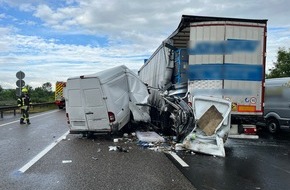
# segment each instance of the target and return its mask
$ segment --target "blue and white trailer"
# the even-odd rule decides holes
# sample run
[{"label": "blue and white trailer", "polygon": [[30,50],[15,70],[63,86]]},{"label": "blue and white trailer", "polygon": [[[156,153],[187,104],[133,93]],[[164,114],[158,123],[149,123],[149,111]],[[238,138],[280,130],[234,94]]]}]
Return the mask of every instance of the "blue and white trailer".
[{"label": "blue and white trailer", "polygon": [[[183,15],[180,23],[177,29],[166,39],[162,43],[158,48],[140,69],[138,73],[141,80],[150,86],[165,92],[182,96],[189,92],[190,96],[188,100],[190,102],[192,96],[206,96],[222,98],[232,102],[231,119],[231,123],[241,126],[247,124],[256,124],[257,121],[263,118],[264,96],[265,70],[266,54],[267,20],[233,18],[197,16]],[[150,100],[150,105],[162,114],[165,102],[161,99],[160,92],[151,89]]]}]

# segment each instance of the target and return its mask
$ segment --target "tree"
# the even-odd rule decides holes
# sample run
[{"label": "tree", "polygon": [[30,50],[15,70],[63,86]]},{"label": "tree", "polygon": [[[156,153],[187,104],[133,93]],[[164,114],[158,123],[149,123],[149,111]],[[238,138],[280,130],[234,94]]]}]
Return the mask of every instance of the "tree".
[{"label": "tree", "polygon": [[[38,87],[34,89],[30,85],[26,85],[22,88],[27,88],[28,90],[28,92],[31,98],[33,103],[52,102],[54,102],[54,92],[52,91],[48,91],[49,87],[52,84],[48,82],[44,84],[43,83],[42,87]],[[3,89],[1,85],[0,86],[0,106],[5,105],[15,105],[16,103],[17,98],[18,98],[16,94],[16,89]]]},{"label": "tree", "polygon": [[38,88],[34,88],[36,89],[32,91],[30,95],[31,95],[31,98],[33,102],[39,102],[37,103],[46,102],[50,102],[54,101],[54,93],[50,91],[48,91],[42,87],[36,87]]},{"label": "tree", "polygon": [[47,82],[42,85],[43,90],[45,90],[51,92],[52,90],[52,84],[49,82]]},{"label": "tree", "polygon": [[9,105],[16,103],[17,98],[16,95],[16,90],[14,89],[3,89],[0,93],[0,105],[7,105],[11,104]]},{"label": "tree", "polygon": [[278,62],[274,63],[274,67],[271,69],[269,74],[266,74],[266,78],[273,78],[286,77],[290,77],[290,49],[289,47],[288,51],[284,48],[279,48],[277,54],[277,61]]}]

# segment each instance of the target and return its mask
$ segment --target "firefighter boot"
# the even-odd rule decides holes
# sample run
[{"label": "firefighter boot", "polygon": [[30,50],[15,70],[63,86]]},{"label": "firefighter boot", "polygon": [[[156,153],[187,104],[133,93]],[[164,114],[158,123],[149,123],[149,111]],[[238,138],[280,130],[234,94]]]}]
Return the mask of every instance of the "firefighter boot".
[{"label": "firefighter boot", "polygon": [[31,124],[29,119],[26,120],[26,121],[28,125]]},{"label": "firefighter boot", "polygon": [[20,124],[27,124],[25,123],[23,118],[20,119]]}]

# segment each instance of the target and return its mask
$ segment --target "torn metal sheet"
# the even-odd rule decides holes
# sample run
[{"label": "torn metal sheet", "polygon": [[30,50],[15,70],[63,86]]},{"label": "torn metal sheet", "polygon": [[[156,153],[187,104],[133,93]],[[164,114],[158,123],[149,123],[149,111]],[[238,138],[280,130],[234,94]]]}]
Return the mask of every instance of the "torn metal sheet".
[{"label": "torn metal sheet", "polygon": [[230,131],[231,120],[231,102],[222,99],[210,97],[204,97],[196,96],[192,98],[194,114],[195,118],[197,122],[195,127],[186,137],[183,142],[185,148],[197,152],[218,156],[225,157],[224,143],[226,140]]}]

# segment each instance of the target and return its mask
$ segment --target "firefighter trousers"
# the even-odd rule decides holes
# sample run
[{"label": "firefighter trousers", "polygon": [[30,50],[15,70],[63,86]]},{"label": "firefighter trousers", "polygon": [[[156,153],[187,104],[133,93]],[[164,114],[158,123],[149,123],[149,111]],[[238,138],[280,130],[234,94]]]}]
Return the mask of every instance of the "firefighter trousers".
[{"label": "firefighter trousers", "polygon": [[21,113],[20,124],[24,124],[24,120],[25,122],[26,120],[27,124],[30,124],[29,115],[29,107],[28,106],[24,106],[22,107],[21,108]]}]

